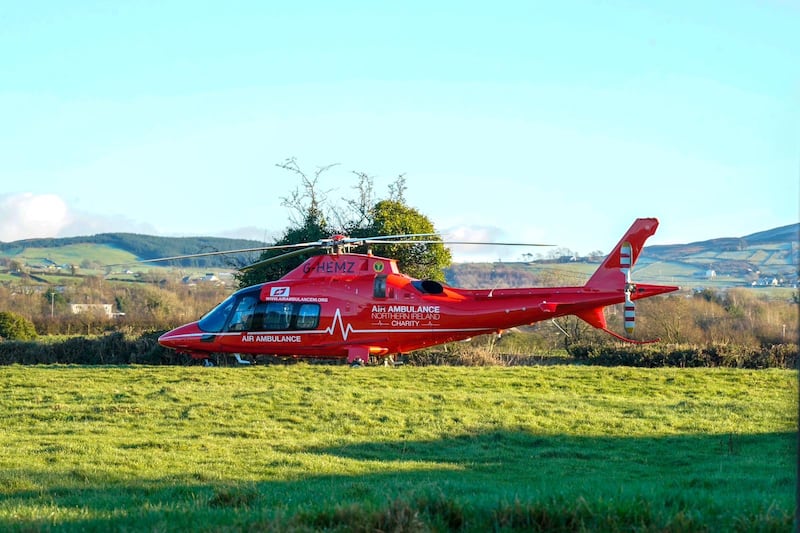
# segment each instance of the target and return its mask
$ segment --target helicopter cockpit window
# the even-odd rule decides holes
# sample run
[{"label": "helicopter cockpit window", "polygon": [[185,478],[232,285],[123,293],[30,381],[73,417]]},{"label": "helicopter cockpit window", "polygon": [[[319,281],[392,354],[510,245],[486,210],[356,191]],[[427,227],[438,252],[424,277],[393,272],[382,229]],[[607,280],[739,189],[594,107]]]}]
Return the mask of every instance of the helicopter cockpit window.
[{"label": "helicopter cockpit window", "polygon": [[234,306],[236,300],[236,296],[231,296],[218,305],[198,321],[198,326],[202,331],[214,333],[222,331],[223,328]]},{"label": "helicopter cockpit window", "polygon": [[247,331],[251,329],[253,316],[258,299],[256,296],[246,295],[238,303],[230,321],[228,329],[230,331]]}]

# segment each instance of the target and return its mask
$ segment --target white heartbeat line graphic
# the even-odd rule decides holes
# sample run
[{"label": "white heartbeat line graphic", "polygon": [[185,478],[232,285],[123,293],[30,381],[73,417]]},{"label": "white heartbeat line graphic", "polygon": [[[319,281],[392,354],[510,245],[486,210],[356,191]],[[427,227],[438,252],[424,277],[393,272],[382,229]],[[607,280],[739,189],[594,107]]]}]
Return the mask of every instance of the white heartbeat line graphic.
[{"label": "white heartbeat line graphic", "polygon": [[335,327],[337,322],[339,323],[340,329],[343,339],[343,340],[347,340],[349,334],[356,331],[348,321],[346,327],[341,316],[340,308],[337,307],[330,327],[326,328],[324,332],[330,335],[334,335]]}]

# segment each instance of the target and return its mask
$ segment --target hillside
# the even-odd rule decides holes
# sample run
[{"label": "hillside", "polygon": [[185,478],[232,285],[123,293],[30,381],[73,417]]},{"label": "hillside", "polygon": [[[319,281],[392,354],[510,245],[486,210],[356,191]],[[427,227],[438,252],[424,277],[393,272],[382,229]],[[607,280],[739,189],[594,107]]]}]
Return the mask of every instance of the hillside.
[{"label": "hillside", "polygon": [[800,224],[794,224],[735,238],[719,238],[685,244],[648,246],[644,249],[648,256],[662,260],[671,260],[692,257],[699,254],[703,255],[712,254],[746,252],[741,257],[746,257],[747,250],[772,249],[786,249],[797,253],[798,241],[800,237]]},{"label": "hillside", "polygon": [[[118,264],[143,260],[207,252],[252,248],[265,245],[260,241],[214,237],[165,237],[126,233],[107,233],[98,235],[63,238],[29,239],[0,244],[0,258],[13,259],[29,265],[43,264],[80,264],[87,261],[100,265]],[[250,259],[244,259],[240,256],[222,255],[170,261],[163,266],[173,266],[201,268],[235,268],[247,263]]]},{"label": "hillside", "polygon": [[800,253],[800,224],[794,224],[735,238],[721,238],[684,244],[648,246],[644,249],[641,260],[647,263],[659,262],[701,270],[705,273],[712,271],[719,276],[728,276],[743,277],[760,275],[796,278]]}]

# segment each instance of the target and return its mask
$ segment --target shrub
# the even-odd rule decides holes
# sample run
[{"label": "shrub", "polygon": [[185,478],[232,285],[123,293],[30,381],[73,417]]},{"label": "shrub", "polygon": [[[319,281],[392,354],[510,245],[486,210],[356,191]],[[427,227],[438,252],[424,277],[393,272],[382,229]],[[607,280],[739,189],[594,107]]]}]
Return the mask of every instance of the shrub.
[{"label": "shrub", "polygon": [[31,340],[37,338],[37,332],[32,322],[26,318],[12,312],[5,312],[0,312],[0,337],[10,340]]}]

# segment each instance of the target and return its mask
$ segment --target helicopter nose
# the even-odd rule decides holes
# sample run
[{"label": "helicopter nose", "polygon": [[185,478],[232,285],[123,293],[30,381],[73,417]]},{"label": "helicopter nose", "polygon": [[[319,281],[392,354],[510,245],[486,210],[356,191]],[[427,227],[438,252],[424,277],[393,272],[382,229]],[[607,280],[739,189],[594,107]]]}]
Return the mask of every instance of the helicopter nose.
[{"label": "helicopter nose", "polygon": [[162,346],[168,348],[174,348],[173,343],[174,340],[173,335],[174,329],[163,334],[158,337],[158,343]]},{"label": "helicopter nose", "polygon": [[196,341],[200,339],[202,333],[199,329],[196,323],[190,323],[171,330],[161,335],[158,339],[158,343],[164,347],[178,350],[185,349],[191,349]]}]

